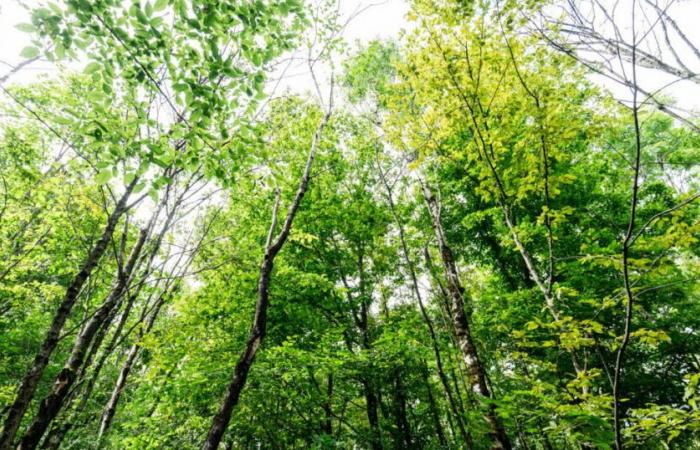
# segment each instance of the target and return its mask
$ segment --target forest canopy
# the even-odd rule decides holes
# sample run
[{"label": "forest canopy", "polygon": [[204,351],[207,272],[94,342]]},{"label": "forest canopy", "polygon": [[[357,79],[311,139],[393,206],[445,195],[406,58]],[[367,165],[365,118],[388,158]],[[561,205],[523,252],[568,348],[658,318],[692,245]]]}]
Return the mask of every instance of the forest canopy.
[{"label": "forest canopy", "polygon": [[[691,93],[700,86],[700,37],[683,16],[700,15],[700,3],[669,0],[546,0],[518,1],[409,0],[404,30],[393,38],[352,42],[344,36],[349,23],[372,13],[373,4],[360,3],[350,14],[335,0],[53,0],[25,6],[30,21],[16,24],[28,39],[17,64],[4,64],[0,86],[0,450],[91,449],[700,449],[700,114]],[[27,71],[38,63],[53,68],[37,77]],[[290,66],[309,80],[296,84]]]}]

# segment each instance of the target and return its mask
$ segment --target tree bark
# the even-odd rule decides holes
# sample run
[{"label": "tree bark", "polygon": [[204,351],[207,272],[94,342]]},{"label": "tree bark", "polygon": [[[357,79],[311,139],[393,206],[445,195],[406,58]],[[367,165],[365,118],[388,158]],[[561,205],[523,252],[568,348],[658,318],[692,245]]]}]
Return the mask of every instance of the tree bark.
[{"label": "tree bark", "polygon": [[[477,350],[472,337],[467,317],[464,308],[463,291],[452,251],[446,241],[440,218],[440,209],[434,196],[427,186],[423,184],[423,190],[432,220],[433,226],[444,267],[447,281],[447,290],[451,303],[452,319],[454,332],[468,372],[471,391],[490,400],[493,396],[486,382],[486,372],[479,358]],[[492,441],[492,449],[510,450],[512,448],[504,428],[496,413],[494,405],[490,404],[484,418],[488,424]]]},{"label": "tree bark", "polygon": [[0,440],[0,450],[9,450],[12,444],[23,417],[36,391],[37,386],[53,352],[57,345],[61,332],[84,285],[99,262],[105,251],[120,218],[127,209],[127,202],[139,178],[135,177],[125,190],[108,219],[102,234],[91,250],[87,258],[67,289],[50,327],[46,337],[30,368],[23,378],[14,401],[8,412]]},{"label": "tree bark", "polygon": [[141,348],[139,341],[142,337],[150,331],[154,325],[157,317],[168,296],[173,295],[167,289],[161,293],[152,312],[148,318],[145,325],[140,331],[136,342],[130,348],[125,361],[123,364],[109,400],[105,407],[101,416],[98,437],[98,443],[107,432],[116,413],[116,408],[126,385],[127,381]]},{"label": "tree bark", "polygon": [[471,436],[464,425],[463,417],[456,406],[452,391],[450,387],[444,370],[442,358],[437,336],[433,322],[426,309],[419,287],[414,263],[411,258],[405,236],[404,226],[396,210],[392,189],[387,180],[386,175],[377,160],[378,169],[381,179],[386,191],[387,200],[393,217],[398,229],[402,252],[409,274],[413,291],[418,303],[421,316],[428,330],[431,340],[432,347],[435,358],[438,375],[446,395],[452,411],[456,418],[461,435],[468,448],[472,448],[473,444]]},{"label": "tree bark", "polygon": [[77,378],[77,374],[83,363],[88,349],[98,331],[111,311],[123,295],[131,279],[132,273],[149,232],[145,229],[140,232],[139,238],[133,248],[123,272],[119,274],[117,283],[106,300],[91,317],[77,337],[75,341],[68,361],[56,378],[50,392],[42,401],[34,420],[26,432],[17,448],[19,450],[27,450],[36,448],[49,425],[59,412],[65,399]]},{"label": "tree bark", "polygon": [[401,380],[401,374],[398,370],[394,375],[393,398],[396,422],[396,426],[398,431],[398,438],[395,444],[398,449],[410,449],[414,447],[410,426],[407,416],[406,396],[404,390],[403,384]]},{"label": "tree bark", "polygon": [[332,421],[333,414],[332,407],[333,385],[333,376],[330,372],[327,377],[326,401],[323,406],[324,411],[325,415],[325,420],[323,424],[323,431],[327,436],[332,436],[333,432]]},{"label": "tree bark", "polygon": [[274,260],[288,238],[292,224],[302,200],[307,190],[313,163],[322,133],[330,117],[331,111],[330,106],[314,135],[304,171],[293,201],[288,211],[280,232],[273,241],[273,236],[277,223],[277,212],[279,204],[279,190],[273,211],[272,223],[269,230],[264,254],[259,273],[256,307],[252,325],[245,347],[239,356],[234,372],[219,410],[213,419],[207,436],[203,445],[203,450],[214,450],[218,448],[231,416],[233,409],[237,405],[241,392],[245,385],[249,371],[254,361],[257,352],[266,334],[267,312],[269,305],[269,288]]},{"label": "tree bark", "polygon": [[382,450],[383,447],[381,441],[381,437],[379,429],[379,417],[378,413],[379,401],[375,393],[371,381],[368,379],[364,379],[363,383],[366,402],[366,412],[371,432],[369,439],[372,450]]},{"label": "tree bark", "polygon": [[431,414],[434,422],[436,432],[441,448],[447,448],[447,442],[441,420],[440,419],[440,413],[432,391],[432,389],[428,375],[429,372],[426,364],[424,361],[421,372],[423,376],[423,380],[426,387]]}]

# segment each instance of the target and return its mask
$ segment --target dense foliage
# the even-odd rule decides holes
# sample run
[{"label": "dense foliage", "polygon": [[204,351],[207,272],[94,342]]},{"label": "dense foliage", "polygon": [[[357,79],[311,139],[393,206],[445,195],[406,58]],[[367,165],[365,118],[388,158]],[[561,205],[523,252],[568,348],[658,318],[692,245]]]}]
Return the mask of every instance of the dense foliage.
[{"label": "dense foliage", "polygon": [[[0,137],[0,449],[366,448],[487,449],[700,448],[700,212],[698,168],[700,136],[697,117],[672,114],[636,84],[637,57],[637,34],[625,51],[632,102],[620,102],[590,78],[592,67],[562,45],[551,45],[556,26],[545,35],[529,21],[538,11],[558,5],[414,0],[408,17],[412,25],[397,42],[373,41],[348,53],[340,37],[343,26],[332,2],[187,0],[125,1],[65,0],[32,10],[31,23],[18,25],[34,42],[22,52],[26,65],[37,58],[85,61],[83,73],[65,70],[31,83],[10,84],[22,74],[18,69],[0,80],[3,95]],[[304,53],[317,92],[271,94],[272,72],[295,53]],[[325,85],[317,67],[324,64],[336,72]]]}]

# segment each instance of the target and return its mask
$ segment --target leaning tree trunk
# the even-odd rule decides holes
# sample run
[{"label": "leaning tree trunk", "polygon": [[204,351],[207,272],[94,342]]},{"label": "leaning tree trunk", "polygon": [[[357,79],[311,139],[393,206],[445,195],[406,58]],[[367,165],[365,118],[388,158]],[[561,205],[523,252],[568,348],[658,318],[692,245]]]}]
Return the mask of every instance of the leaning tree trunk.
[{"label": "leaning tree trunk", "polygon": [[279,203],[279,190],[277,194],[271,224],[268,234],[264,254],[259,273],[256,306],[253,322],[245,347],[239,356],[234,372],[219,410],[214,417],[203,447],[204,450],[213,450],[217,449],[228,424],[233,410],[237,404],[242,390],[246,383],[248,374],[260,346],[266,333],[267,317],[267,312],[269,305],[269,288],[274,260],[288,238],[296,214],[308,187],[313,163],[322,133],[330,117],[331,111],[330,106],[314,135],[303,174],[293,200],[279,234],[273,240],[273,236],[277,223],[277,214]]},{"label": "leaning tree trunk", "polygon": [[[97,380],[106,361],[116,347],[131,310],[143,287],[146,283],[148,276],[152,271],[153,262],[159,251],[163,238],[167,232],[179,204],[179,199],[171,210],[151,247],[148,259],[144,266],[144,270],[140,280],[135,287],[131,287],[126,304],[116,328],[97,361],[89,377],[87,377],[87,371],[93,364],[94,359],[108,333],[115,318],[120,309],[118,305],[112,309],[97,333],[78,375],[76,385],[76,389],[72,391],[65,402],[65,409],[71,408],[72,412],[61,426],[54,426],[45,439],[41,446],[47,450],[55,450],[59,448],[64,437],[75,425],[76,417],[78,413],[84,410],[87,403],[91,396]],[[166,195],[152,215],[151,221],[148,225],[149,230],[154,225],[163,207],[167,204],[168,194]],[[72,405],[78,395],[78,384],[82,389],[77,407]],[[139,262],[139,266],[143,265],[143,260]],[[87,422],[87,417],[82,423]]]},{"label": "leaning tree trunk", "polygon": [[[98,448],[102,439],[108,431],[115,416],[117,407],[126,386],[129,377],[141,349],[141,339],[151,331],[166,301],[174,296],[179,287],[176,283],[187,272],[196,252],[209,232],[206,228],[197,245],[184,265],[179,275],[175,275],[169,279],[151,308],[149,307],[150,297],[147,301],[138,323],[146,322],[141,327],[135,341],[130,348],[126,359],[123,364],[109,400],[103,410],[100,420],[100,426],[97,441]],[[166,220],[157,238],[154,250],[160,247],[162,240],[170,226],[174,217],[174,212],[181,203],[187,190],[185,190],[176,202]],[[147,267],[151,267],[155,254],[152,254]],[[108,348],[115,348],[117,344],[115,339]],[[144,274],[144,282],[151,270],[147,270]],[[179,266],[183,253],[174,265]],[[154,406],[149,416],[156,410]],[[151,309],[150,315],[147,313]]]},{"label": "leaning tree trunk", "polygon": [[0,439],[0,450],[9,450],[25,413],[36,391],[37,386],[53,352],[58,343],[61,332],[84,285],[106,250],[119,220],[127,209],[127,201],[139,178],[135,177],[125,190],[108,219],[102,234],[91,250],[85,262],[67,289],[64,297],[54,317],[46,337],[30,368],[23,378],[14,401],[9,410]]},{"label": "leaning tree trunk", "polygon": [[148,334],[154,325],[161,309],[165,302],[167,297],[173,295],[167,289],[160,295],[152,312],[148,318],[146,323],[140,331],[135,343],[130,348],[126,359],[123,364],[109,400],[105,407],[101,416],[98,437],[98,443],[107,432],[116,413],[116,409],[127,382],[130,373],[136,360],[141,348],[140,342],[144,335]]},{"label": "leaning tree trunk", "polygon": [[[423,190],[432,220],[435,234],[446,274],[447,284],[447,290],[451,303],[452,319],[455,336],[468,372],[470,385],[472,391],[486,398],[493,398],[487,384],[485,370],[479,358],[471,333],[468,320],[464,308],[463,291],[452,252],[446,241],[440,218],[440,210],[436,200],[425,184]],[[496,413],[494,405],[490,403],[485,419],[489,426],[489,433],[492,439],[492,448],[508,450],[512,448],[504,428]]]},{"label": "leaning tree trunk", "polygon": [[33,449],[37,447],[47,428],[58,414],[77,377],[78,372],[83,364],[87,351],[95,336],[109,314],[123,295],[131,279],[132,273],[149,232],[145,229],[141,232],[138,240],[134,246],[124,270],[119,273],[117,282],[108,297],[87,322],[75,340],[70,356],[66,364],[57,376],[50,392],[42,401],[34,420],[26,432],[17,448],[23,450]]}]

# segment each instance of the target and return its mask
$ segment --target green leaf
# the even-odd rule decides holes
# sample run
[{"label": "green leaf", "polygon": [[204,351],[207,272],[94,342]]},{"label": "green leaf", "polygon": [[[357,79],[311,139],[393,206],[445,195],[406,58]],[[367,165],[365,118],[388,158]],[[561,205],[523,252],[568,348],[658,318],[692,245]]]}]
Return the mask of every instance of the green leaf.
[{"label": "green leaf", "polygon": [[159,198],[159,193],[157,189],[153,188],[150,188],[148,192],[149,197],[151,198],[153,202],[157,202]]},{"label": "green leaf", "polygon": [[28,59],[34,58],[38,56],[40,52],[39,49],[33,46],[28,46],[23,48],[20,54],[20,56],[21,56]]},{"label": "green leaf", "polygon": [[102,68],[101,64],[97,62],[89,62],[91,63],[87,64],[83,72],[87,74],[91,74],[96,72]]},{"label": "green leaf", "polygon": [[103,185],[107,183],[112,177],[112,173],[111,170],[106,169],[102,169],[97,175],[96,177],[96,181],[99,185]]},{"label": "green leaf", "polygon": [[153,10],[156,11],[160,11],[166,8],[169,2],[168,0],[156,0],[156,1],[153,6]]},{"label": "green leaf", "polygon": [[21,23],[14,26],[19,30],[25,32],[31,33],[36,31],[36,27],[32,24],[28,23]]},{"label": "green leaf", "polygon": [[138,7],[135,11],[136,17],[138,21],[142,24],[146,25],[150,22],[146,14],[139,8]]}]

